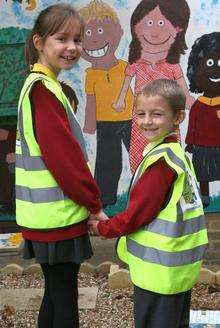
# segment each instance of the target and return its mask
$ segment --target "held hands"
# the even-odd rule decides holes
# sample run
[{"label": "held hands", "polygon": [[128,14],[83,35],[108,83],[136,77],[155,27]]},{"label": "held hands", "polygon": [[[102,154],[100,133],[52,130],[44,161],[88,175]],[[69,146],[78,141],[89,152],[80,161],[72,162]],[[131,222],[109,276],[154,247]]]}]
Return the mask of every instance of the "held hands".
[{"label": "held hands", "polygon": [[90,234],[95,236],[99,236],[101,234],[99,234],[97,226],[99,221],[101,220],[105,220],[109,219],[107,215],[101,210],[101,211],[95,214],[90,214],[89,220],[88,222]]}]

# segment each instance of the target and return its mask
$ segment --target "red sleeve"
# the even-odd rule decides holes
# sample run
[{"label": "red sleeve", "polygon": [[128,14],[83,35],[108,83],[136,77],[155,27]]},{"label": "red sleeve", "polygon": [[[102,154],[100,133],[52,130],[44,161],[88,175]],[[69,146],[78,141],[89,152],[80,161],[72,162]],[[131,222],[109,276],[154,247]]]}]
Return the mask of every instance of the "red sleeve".
[{"label": "red sleeve", "polygon": [[31,96],[34,124],[36,136],[45,164],[50,171],[65,194],[75,202],[86,207],[92,213],[97,213],[101,208],[100,193],[97,185],[90,172],[80,147],[78,143],[72,134],[65,110],[57,98],[40,82],[35,84]]},{"label": "red sleeve", "polygon": [[161,159],[152,166],[147,169],[143,174],[131,190],[128,208],[123,212],[116,215],[110,219],[105,221],[100,221],[98,224],[99,233],[106,238],[112,238],[129,234],[136,231],[141,227],[151,222],[158,214],[165,202],[175,178],[175,173],[166,163],[164,159]]},{"label": "red sleeve", "polygon": [[185,142],[186,142],[187,145],[194,145],[195,143],[194,139],[196,126],[197,109],[197,106],[198,102],[196,101],[192,106],[189,113],[189,117],[188,128]]}]

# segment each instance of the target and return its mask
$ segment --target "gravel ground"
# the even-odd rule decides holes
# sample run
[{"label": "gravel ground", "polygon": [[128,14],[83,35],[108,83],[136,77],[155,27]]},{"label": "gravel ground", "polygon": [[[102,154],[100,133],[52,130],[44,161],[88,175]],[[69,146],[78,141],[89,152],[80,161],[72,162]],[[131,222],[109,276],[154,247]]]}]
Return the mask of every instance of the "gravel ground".
[{"label": "gravel ground", "polygon": [[[110,290],[108,287],[108,281],[106,276],[99,274],[87,274],[80,273],[79,278],[79,287],[84,287],[99,286],[98,298],[95,310],[80,310],[80,327],[85,328],[133,328],[133,323],[132,315],[133,313],[133,306],[132,289],[126,289]],[[36,328],[36,323],[38,312],[36,311],[15,311],[10,305],[6,305],[4,310],[0,311],[0,328]],[[191,308],[195,310],[201,309],[220,310],[220,287],[203,284],[199,284],[194,287],[192,295],[192,303]],[[24,275],[20,276],[0,274],[0,288],[43,288],[43,280],[41,276],[37,275]]]}]

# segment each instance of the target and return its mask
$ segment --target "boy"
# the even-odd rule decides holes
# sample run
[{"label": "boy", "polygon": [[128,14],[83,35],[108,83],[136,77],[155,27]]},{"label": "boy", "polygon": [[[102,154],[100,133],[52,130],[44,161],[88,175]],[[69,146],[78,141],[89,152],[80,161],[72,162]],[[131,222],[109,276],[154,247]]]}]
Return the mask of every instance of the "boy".
[{"label": "boy", "polygon": [[167,327],[178,328],[189,327],[190,291],[196,281],[200,270],[202,257],[208,241],[203,209],[192,165],[178,142],[175,132],[177,127],[184,120],[185,95],[176,82],[171,80],[155,80],[147,85],[137,97],[135,109],[138,119],[138,125],[142,133],[150,142],[144,151],[144,157],[136,171],[132,180],[130,190],[130,197],[127,209],[122,213],[117,214],[110,220],[90,221],[91,230],[107,238],[122,236],[119,240],[117,247],[117,252],[120,258],[129,265],[131,278],[134,285],[134,315],[136,328],[162,328]]},{"label": "boy", "polygon": [[91,67],[86,70],[85,90],[87,95],[86,100],[84,132],[91,134],[97,133],[97,150],[95,168],[95,178],[101,190],[103,206],[116,204],[118,184],[122,170],[122,142],[128,153],[130,146],[131,124],[133,104],[133,95],[130,87],[126,93],[125,108],[121,111],[116,111],[112,106],[117,99],[124,80],[125,75],[126,62],[117,58],[115,54],[123,34],[123,31],[116,13],[111,7],[102,1],[92,0],[89,4],[79,10],[79,12],[85,22],[85,29],[83,41],[83,48],[82,57],[87,61],[91,63]]}]

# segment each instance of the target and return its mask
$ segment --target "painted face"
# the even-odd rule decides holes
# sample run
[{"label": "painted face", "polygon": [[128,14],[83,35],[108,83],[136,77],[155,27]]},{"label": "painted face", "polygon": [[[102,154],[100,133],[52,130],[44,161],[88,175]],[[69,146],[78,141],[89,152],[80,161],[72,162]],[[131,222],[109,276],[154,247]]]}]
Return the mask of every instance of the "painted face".
[{"label": "painted face", "polygon": [[175,131],[177,127],[180,122],[180,117],[175,117],[167,101],[163,97],[159,96],[147,96],[140,94],[137,99],[136,109],[135,109],[137,117],[137,123],[144,137],[150,142],[154,141],[170,133]]},{"label": "painted face", "polygon": [[67,70],[71,69],[73,65],[77,62],[81,54],[82,48],[82,39],[80,26],[80,22],[76,19],[72,19],[59,29],[55,34],[48,36],[44,42],[41,39],[38,46],[39,58],[39,62],[51,69],[57,76],[61,69]]},{"label": "painted face", "polygon": [[219,52],[220,54],[220,49],[218,49],[207,54],[199,63],[199,65],[196,76],[196,83],[199,88],[203,91],[205,96],[210,97],[215,97],[220,95],[220,59]]},{"label": "painted face", "polygon": [[85,27],[84,37],[82,42],[83,48],[82,57],[86,60],[94,64],[99,63],[103,61],[107,62],[107,60],[112,58],[119,44],[123,32],[120,25],[112,21],[111,19],[106,18],[103,20],[92,20],[88,22]]},{"label": "painted face", "polygon": [[174,27],[170,21],[161,13],[159,5],[150,12],[140,21],[136,24],[135,29],[136,34],[141,44],[142,48],[142,52],[153,54],[164,52],[169,50],[171,46],[174,42],[177,34],[182,29],[178,27]]}]

